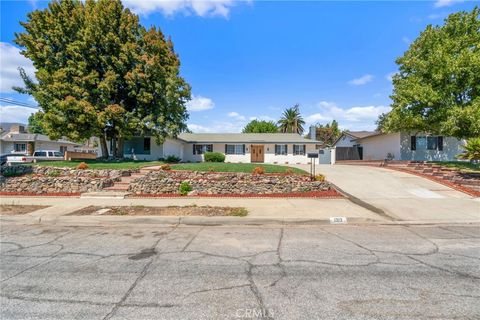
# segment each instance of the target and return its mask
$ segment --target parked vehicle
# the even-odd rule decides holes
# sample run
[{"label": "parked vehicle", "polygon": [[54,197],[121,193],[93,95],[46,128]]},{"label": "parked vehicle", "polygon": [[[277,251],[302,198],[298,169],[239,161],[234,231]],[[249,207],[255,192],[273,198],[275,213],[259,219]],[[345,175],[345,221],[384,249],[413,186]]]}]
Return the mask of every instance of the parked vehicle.
[{"label": "parked vehicle", "polygon": [[33,161],[33,159],[29,159],[29,157],[25,154],[20,154],[16,153],[18,154],[7,154],[2,156],[2,166],[3,164],[3,157],[5,157],[5,162],[7,165],[15,163],[28,163]]},{"label": "parked vehicle", "polygon": [[61,152],[52,150],[38,150],[33,153],[33,156],[29,156],[22,154],[16,154],[6,155],[7,159],[7,164],[20,163],[28,163],[40,161],[57,161],[64,160],[64,156]]},{"label": "parked vehicle", "polygon": [[64,156],[61,152],[52,150],[39,150],[34,152],[32,157],[31,157],[33,162],[39,161],[43,161],[48,160],[48,161],[57,160],[64,160]]}]

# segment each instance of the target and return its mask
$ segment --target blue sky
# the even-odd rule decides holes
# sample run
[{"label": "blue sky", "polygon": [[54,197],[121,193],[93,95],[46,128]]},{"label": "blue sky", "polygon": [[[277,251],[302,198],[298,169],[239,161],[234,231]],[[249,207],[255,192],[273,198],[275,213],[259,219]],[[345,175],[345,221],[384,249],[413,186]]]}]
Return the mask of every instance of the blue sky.
[{"label": "blue sky", "polygon": [[[193,99],[189,104],[190,118],[187,123],[194,132],[239,132],[250,119],[277,120],[284,109],[298,103],[307,124],[325,123],[337,118],[342,128],[353,130],[373,130],[378,114],[389,110],[391,87],[390,75],[396,71],[395,59],[403,54],[410,44],[428,24],[440,24],[449,13],[471,9],[480,2],[476,1],[351,1],[236,1],[228,0],[204,1],[124,0],[124,4],[140,15],[141,23],[146,26],[155,25],[172,38],[182,63],[181,74],[192,87]],[[5,1],[1,0],[0,93],[2,97],[23,101],[35,105],[33,98],[16,94],[9,87],[21,84],[16,68],[23,65],[30,73],[35,72],[30,62],[21,56],[13,41],[15,32],[23,31],[18,21],[24,21],[28,12],[48,5],[43,1]],[[32,109],[1,103],[1,122],[19,121],[25,122]]]}]

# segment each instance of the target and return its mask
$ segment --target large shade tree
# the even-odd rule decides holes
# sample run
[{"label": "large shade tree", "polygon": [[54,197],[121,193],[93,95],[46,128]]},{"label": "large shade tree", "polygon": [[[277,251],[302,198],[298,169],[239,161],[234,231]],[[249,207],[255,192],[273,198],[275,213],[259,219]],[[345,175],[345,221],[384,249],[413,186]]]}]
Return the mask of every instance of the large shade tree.
[{"label": "large shade tree", "polygon": [[255,119],[251,121],[244,127],[244,128],[242,132],[245,133],[276,133],[278,132],[278,128],[274,121],[257,120]]},{"label": "large shade tree", "polygon": [[388,132],[402,131],[425,132],[452,136],[460,138],[480,137],[480,10],[477,6],[470,12],[461,12],[448,15],[443,26],[435,26],[429,25],[411,45],[404,55],[396,60],[400,70],[393,78],[394,91],[391,97],[393,101],[391,112],[380,117],[378,123],[382,130]]},{"label": "large shade tree", "polygon": [[174,136],[186,129],[187,112],[185,104],[190,98],[190,87],[179,74],[180,63],[170,40],[165,38],[161,31],[153,27],[148,30],[140,25],[138,17],[123,6],[120,0],[88,0],[84,2],[76,0],[60,0],[51,2],[46,9],[29,13],[27,21],[21,23],[26,31],[16,34],[16,43],[25,49],[21,53],[34,62],[37,82],[31,81],[22,69],[20,73],[25,83],[25,88],[15,88],[20,92],[32,95],[43,109],[42,121],[44,130],[52,139],[64,136],[76,141],[87,139],[94,135],[100,137],[102,153],[107,154],[107,137],[113,140],[113,152],[115,156],[123,156],[123,140],[135,135],[152,135],[159,144],[168,136]]},{"label": "large shade tree", "polygon": [[304,128],[305,122],[302,117],[299,109],[299,105],[297,103],[294,107],[288,108],[283,112],[282,116],[278,122],[278,126],[280,131],[284,133],[296,133],[301,134],[304,132]]}]

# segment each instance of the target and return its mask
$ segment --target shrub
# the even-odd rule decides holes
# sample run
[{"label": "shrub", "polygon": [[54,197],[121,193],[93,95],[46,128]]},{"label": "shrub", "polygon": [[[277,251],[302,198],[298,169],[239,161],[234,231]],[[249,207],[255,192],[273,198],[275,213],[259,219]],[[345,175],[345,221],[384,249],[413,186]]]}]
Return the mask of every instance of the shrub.
[{"label": "shrub", "polygon": [[57,177],[61,175],[61,171],[59,170],[53,170],[49,172],[48,171],[47,176],[52,177]]},{"label": "shrub", "polygon": [[204,155],[204,161],[207,162],[224,162],[225,160],[225,156],[223,153],[215,152],[205,152]]},{"label": "shrub", "polygon": [[319,181],[321,182],[325,181],[325,176],[321,174],[318,174],[314,176],[315,180],[315,181]]},{"label": "shrub", "polygon": [[457,155],[457,158],[471,161],[480,160],[480,138],[472,138],[467,140],[467,142],[465,146],[463,146],[464,152],[461,154]]},{"label": "shrub", "polygon": [[287,168],[285,171],[285,173],[289,175],[294,173],[292,168]]},{"label": "shrub", "polygon": [[174,155],[169,155],[165,158],[165,162],[170,163],[177,163],[181,161],[182,160],[178,157]]},{"label": "shrub", "polygon": [[88,164],[84,162],[82,162],[78,164],[76,168],[80,170],[84,170],[89,168]]},{"label": "shrub", "polygon": [[215,172],[215,168],[213,167],[209,167],[208,170],[210,172]]},{"label": "shrub", "polygon": [[169,164],[162,164],[160,167],[161,170],[167,171],[171,170],[171,165]]},{"label": "shrub", "polygon": [[180,195],[184,196],[188,195],[189,192],[193,190],[193,189],[189,182],[188,181],[184,181],[180,184],[179,189],[179,191]]},{"label": "shrub", "polygon": [[243,217],[248,215],[248,210],[242,207],[238,207],[240,208],[232,208],[230,212],[230,215],[233,216]]},{"label": "shrub", "polygon": [[263,174],[265,173],[265,169],[262,167],[255,167],[253,171],[253,174]]}]

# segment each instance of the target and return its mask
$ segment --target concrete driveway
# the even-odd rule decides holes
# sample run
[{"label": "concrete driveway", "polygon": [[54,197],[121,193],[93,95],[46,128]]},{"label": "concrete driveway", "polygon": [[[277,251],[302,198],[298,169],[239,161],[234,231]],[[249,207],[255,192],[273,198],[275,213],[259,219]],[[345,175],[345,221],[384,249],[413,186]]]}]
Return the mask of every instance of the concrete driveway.
[{"label": "concrete driveway", "polygon": [[[336,185],[342,190],[362,202],[382,211],[389,216],[397,220],[453,221],[480,221],[480,198],[472,198],[472,197],[443,185],[421,177],[402,172],[376,167],[345,165],[316,165],[316,171],[325,175],[327,179]],[[309,165],[296,165],[296,167],[309,171]]]}]

